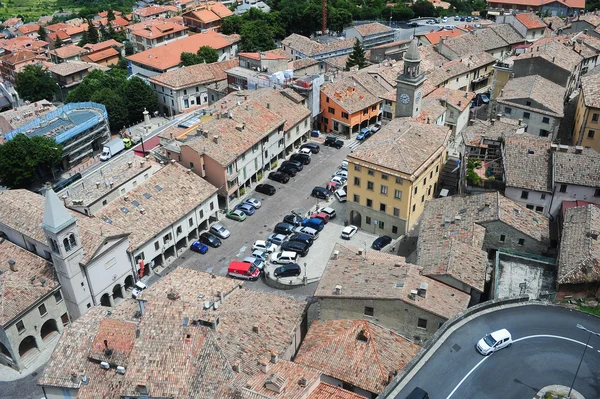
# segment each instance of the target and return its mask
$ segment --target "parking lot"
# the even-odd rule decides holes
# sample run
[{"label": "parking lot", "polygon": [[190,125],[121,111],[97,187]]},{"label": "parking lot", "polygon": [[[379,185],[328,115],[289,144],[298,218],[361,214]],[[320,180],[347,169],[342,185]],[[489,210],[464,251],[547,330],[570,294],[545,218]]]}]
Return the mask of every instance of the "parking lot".
[{"label": "parking lot", "polygon": [[[277,193],[270,197],[250,190],[247,196],[259,199],[262,203],[261,208],[243,222],[237,222],[226,218],[222,215],[221,224],[231,231],[231,236],[223,241],[222,247],[209,249],[203,256],[188,250],[173,263],[172,267],[181,266],[222,276],[226,276],[229,263],[234,260],[240,260],[251,254],[253,244],[256,240],[265,239],[271,234],[274,226],[293,210],[298,213],[305,215],[317,207],[322,208],[328,204],[336,210],[337,217],[328,223],[312,246],[307,256],[299,259],[298,263],[303,267],[305,262],[313,274],[324,269],[335,243],[345,241],[340,238],[345,218],[345,204],[339,202],[333,197],[328,203],[310,196],[313,186],[322,186],[327,182],[346,156],[358,144],[354,140],[345,142],[345,146],[339,150],[321,145],[320,153],[312,155],[312,161],[285,185],[264,178],[260,183],[269,183],[276,187]],[[257,281],[246,282],[245,287],[268,292],[276,291],[300,300],[312,296],[318,283],[316,282],[282,291],[268,286],[262,277]],[[376,236],[359,230],[349,243],[358,246],[370,246]]]}]

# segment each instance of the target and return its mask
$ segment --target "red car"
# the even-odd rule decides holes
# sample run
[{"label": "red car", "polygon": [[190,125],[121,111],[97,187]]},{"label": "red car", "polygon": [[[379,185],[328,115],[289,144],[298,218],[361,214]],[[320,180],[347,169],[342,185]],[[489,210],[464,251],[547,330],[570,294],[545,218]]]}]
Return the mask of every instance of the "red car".
[{"label": "red car", "polygon": [[323,221],[326,225],[328,223],[330,219],[329,215],[326,214],[321,212],[317,212],[319,213],[314,213],[309,217],[313,218],[317,218],[323,220]]}]

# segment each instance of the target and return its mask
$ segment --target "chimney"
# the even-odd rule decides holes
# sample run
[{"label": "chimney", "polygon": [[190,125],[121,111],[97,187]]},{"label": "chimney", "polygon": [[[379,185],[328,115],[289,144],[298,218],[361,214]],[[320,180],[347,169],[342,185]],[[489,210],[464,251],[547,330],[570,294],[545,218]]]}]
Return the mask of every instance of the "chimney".
[{"label": "chimney", "polygon": [[335,288],[335,294],[337,295],[341,295],[342,291],[342,286],[340,285],[336,285]]},{"label": "chimney", "polygon": [[110,188],[113,188],[114,182],[112,181],[109,182]]},{"label": "chimney", "polygon": [[253,327],[253,332],[258,334],[259,332],[259,325],[257,324],[256,323]]},{"label": "chimney", "polygon": [[12,259],[8,261],[9,265],[11,271],[15,272],[19,271],[18,270],[15,260],[12,260]]},{"label": "chimney", "polygon": [[123,197],[124,201],[127,201],[125,202],[129,201],[129,197],[130,196],[126,195]]},{"label": "chimney", "polygon": [[277,364],[278,362],[278,354],[273,351],[272,350],[270,356],[271,354],[270,362],[274,364]]},{"label": "chimney", "polygon": [[491,119],[491,122],[490,120],[492,127],[494,125],[496,120],[495,119]]},{"label": "chimney", "polygon": [[519,119],[518,122],[518,126],[522,126],[523,122],[523,119]]},{"label": "chimney", "polygon": [[499,113],[499,114],[496,115],[497,122],[498,121],[500,121],[502,116],[503,115]]},{"label": "chimney", "polygon": [[132,168],[133,162],[132,161],[128,161],[128,163],[127,163],[129,168]]},{"label": "chimney", "polygon": [[240,363],[238,362],[234,362],[232,366],[233,371],[239,373],[240,373],[241,367],[240,368]]},{"label": "chimney", "polygon": [[473,119],[469,119],[468,124],[468,126],[473,126],[474,122],[474,121]]},{"label": "chimney", "polygon": [[462,103],[462,102],[460,99],[458,102],[458,106],[461,107]]},{"label": "chimney", "polygon": [[224,295],[222,291],[218,291],[217,294],[219,297],[221,303],[225,302],[224,301]]},{"label": "chimney", "polygon": [[260,368],[263,373],[267,374],[269,371],[269,362],[265,360],[260,360],[262,361],[259,361]]},{"label": "chimney", "polygon": [[569,148],[569,146],[565,145],[559,145],[559,151],[562,152],[567,152]]},{"label": "chimney", "polygon": [[99,187],[100,189],[100,182],[96,181],[98,182],[95,182],[97,190]]},{"label": "chimney", "polygon": [[176,162],[173,158],[170,163],[173,164]]},{"label": "chimney", "polygon": [[409,294],[409,299],[414,300],[415,300],[418,293],[418,291],[416,290],[411,290]]},{"label": "chimney", "polygon": [[363,255],[364,249],[362,248],[358,248],[358,250],[357,254],[359,255]]},{"label": "chimney", "polygon": [[584,34],[587,35],[588,33],[588,29],[584,29]]},{"label": "chimney", "polygon": [[306,378],[302,377],[304,378],[301,378],[298,382],[299,386],[304,388],[305,387],[306,387],[308,382]]},{"label": "chimney", "polygon": [[418,291],[418,295],[424,298],[426,298],[427,295],[428,283],[421,283],[419,288]]},{"label": "chimney", "polygon": [[444,227],[448,228],[450,225],[451,221],[450,219],[446,217],[445,219],[444,217]]},{"label": "chimney", "polygon": [[145,164],[145,161],[141,160],[143,161],[140,161],[140,168],[143,168]]},{"label": "chimney", "polygon": [[483,209],[485,211],[489,210],[490,203],[489,205],[489,203],[485,203]]},{"label": "chimney", "polygon": [[582,146],[576,146],[575,149],[575,153],[578,154],[582,154],[583,152],[584,147]]},{"label": "chimney", "polygon": [[205,138],[208,138],[208,131],[204,130],[203,129],[202,133]]},{"label": "chimney", "polygon": [[73,372],[71,374],[71,381],[76,384],[80,383],[79,382],[78,376],[77,373]]},{"label": "chimney", "polygon": [[267,109],[270,109],[270,103],[267,103],[266,105]]},{"label": "chimney", "polygon": [[333,258],[331,259],[336,260],[337,260],[339,256],[339,250],[335,250],[333,253]]},{"label": "chimney", "polygon": [[214,136],[213,137],[213,141],[215,144],[219,144],[219,137],[220,136],[216,135]]}]

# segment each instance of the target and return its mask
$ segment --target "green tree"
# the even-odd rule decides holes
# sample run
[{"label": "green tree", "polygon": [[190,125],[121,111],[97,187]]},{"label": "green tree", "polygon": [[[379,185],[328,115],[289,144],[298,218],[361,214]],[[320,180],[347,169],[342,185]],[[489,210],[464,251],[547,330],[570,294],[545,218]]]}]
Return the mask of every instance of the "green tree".
[{"label": "green tree", "polygon": [[343,32],[344,28],[352,24],[352,14],[348,11],[344,9],[332,9],[328,14],[328,27],[330,31],[337,32]]},{"label": "green tree", "polygon": [[194,65],[200,63],[197,55],[193,53],[189,52],[182,52],[180,56],[180,60],[183,65],[185,66],[189,66]]},{"label": "green tree", "polygon": [[203,46],[198,49],[196,56],[201,60],[201,63],[213,63],[218,61],[218,54],[216,50],[209,46]]},{"label": "green tree", "polygon": [[115,15],[113,10],[111,9],[109,9],[107,13],[107,20],[110,22],[115,20]]},{"label": "green tree", "polygon": [[54,48],[59,48],[63,46],[64,44],[63,42],[57,34],[56,37],[56,39],[54,43]]},{"label": "green tree", "polygon": [[29,64],[31,65],[26,65],[22,71],[17,73],[15,77],[15,87],[20,97],[31,102],[38,101],[44,99],[51,101],[57,89],[57,85],[49,72],[45,71],[40,65]]},{"label": "green tree", "polygon": [[366,55],[365,57],[365,52],[358,39],[356,39],[355,42],[352,53],[348,57],[346,64],[346,70],[350,70],[351,67],[356,66],[361,69],[367,66]]},{"label": "green tree", "polygon": [[414,18],[415,14],[413,11],[407,4],[403,3],[398,3],[393,7],[392,8],[392,19],[396,21],[406,21],[411,19]]},{"label": "green tree", "polygon": [[125,44],[125,53],[127,56],[130,55],[134,54],[134,50],[133,45],[130,41],[127,41]]},{"label": "green tree", "polygon": [[98,103],[105,105],[109,118],[109,126],[112,131],[117,131],[119,130],[128,124],[128,115],[127,104],[123,97],[119,95],[117,91],[105,87],[93,93],[93,94],[89,100]]},{"label": "green tree", "polygon": [[19,134],[11,140],[0,146],[0,180],[3,184],[13,188],[17,188],[30,186],[36,180],[43,179],[48,170],[59,164],[62,157],[62,146],[57,144],[55,140],[44,136],[38,136],[31,138],[23,134]]},{"label": "green tree", "polygon": [[234,34],[240,34],[243,22],[242,17],[237,15],[233,15],[223,19],[222,24],[222,32],[227,35]]},{"label": "green tree", "polygon": [[258,20],[254,21],[248,21],[242,26],[241,37],[241,51],[254,52],[271,50],[275,48],[274,35],[268,23],[262,20]]},{"label": "green tree", "polygon": [[143,113],[144,109],[151,113],[152,113],[158,109],[158,103],[156,94],[152,88],[141,79],[137,77],[133,77],[127,81],[126,85],[123,88],[121,97],[127,99],[127,108],[128,120],[130,124],[134,124],[143,120]]},{"label": "green tree", "polygon": [[88,19],[88,27],[87,31],[89,43],[95,44],[98,43],[100,38],[99,33],[95,26],[93,24],[91,19]]},{"label": "green tree", "polygon": [[436,11],[435,6],[431,3],[425,0],[418,0],[412,5],[412,9],[415,15],[419,17],[436,17]]},{"label": "green tree", "polygon": [[38,33],[38,38],[43,41],[46,39],[47,35],[45,30],[43,26],[40,25],[40,26],[37,33]]}]

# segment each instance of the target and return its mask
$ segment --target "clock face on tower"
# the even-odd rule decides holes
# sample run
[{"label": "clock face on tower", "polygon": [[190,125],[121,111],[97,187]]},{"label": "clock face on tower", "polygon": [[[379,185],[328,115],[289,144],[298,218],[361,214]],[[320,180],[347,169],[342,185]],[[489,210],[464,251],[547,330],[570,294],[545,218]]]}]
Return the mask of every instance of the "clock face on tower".
[{"label": "clock face on tower", "polygon": [[405,93],[404,93],[400,95],[399,99],[402,104],[408,104],[410,100],[410,97]]}]

